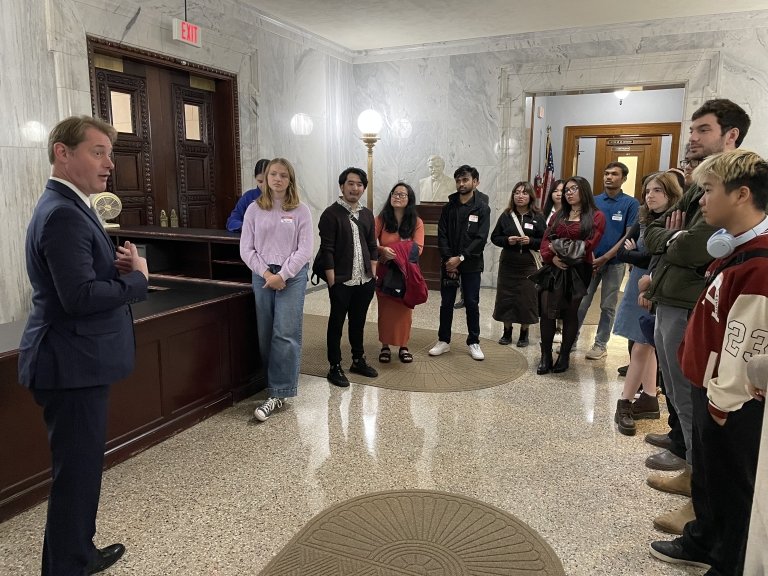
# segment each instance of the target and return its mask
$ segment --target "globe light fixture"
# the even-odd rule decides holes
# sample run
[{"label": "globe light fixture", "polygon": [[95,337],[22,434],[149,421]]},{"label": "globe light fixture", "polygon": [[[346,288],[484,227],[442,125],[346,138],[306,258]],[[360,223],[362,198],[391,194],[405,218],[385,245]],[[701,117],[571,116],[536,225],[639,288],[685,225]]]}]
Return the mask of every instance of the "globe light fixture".
[{"label": "globe light fixture", "polygon": [[368,177],[367,198],[367,207],[373,210],[373,195],[374,185],[373,162],[373,148],[378,141],[383,122],[381,115],[373,109],[369,109],[362,112],[358,118],[358,127],[362,134],[361,138],[368,151],[368,156],[367,173]]},{"label": "globe light fixture", "polygon": [[302,113],[296,113],[291,119],[290,126],[293,133],[298,136],[307,136],[311,134],[313,130],[313,121],[309,115]]}]

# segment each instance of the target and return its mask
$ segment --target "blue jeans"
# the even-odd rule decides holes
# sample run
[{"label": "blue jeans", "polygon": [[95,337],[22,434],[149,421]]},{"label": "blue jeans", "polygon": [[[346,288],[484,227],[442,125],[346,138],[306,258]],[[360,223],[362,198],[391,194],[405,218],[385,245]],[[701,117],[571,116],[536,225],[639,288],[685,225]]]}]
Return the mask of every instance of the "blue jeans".
[{"label": "blue jeans", "polygon": [[583,298],[578,311],[578,323],[580,329],[588,311],[597,288],[602,283],[600,308],[601,312],[595,339],[594,344],[604,350],[610,337],[613,326],[620,288],[625,272],[625,263],[616,263],[602,266],[598,271],[593,274],[587,293]]},{"label": "blue jeans", "polygon": [[305,265],[296,276],[286,281],[286,286],[281,292],[262,287],[266,281],[259,274],[253,274],[253,288],[255,296],[258,338],[261,356],[266,367],[268,396],[283,398],[296,396],[300,366],[303,320],[303,311],[307,279],[308,265]]},{"label": "blue jeans", "polygon": [[[478,272],[460,273],[460,281],[463,292],[468,333],[466,343],[470,345],[479,343],[480,330],[479,317],[479,293],[482,273]],[[457,286],[447,287],[441,286],[440,325],[439,323],[438,339],[449,344],[451,340],[451,332],[455,301],[458,288]]]}]

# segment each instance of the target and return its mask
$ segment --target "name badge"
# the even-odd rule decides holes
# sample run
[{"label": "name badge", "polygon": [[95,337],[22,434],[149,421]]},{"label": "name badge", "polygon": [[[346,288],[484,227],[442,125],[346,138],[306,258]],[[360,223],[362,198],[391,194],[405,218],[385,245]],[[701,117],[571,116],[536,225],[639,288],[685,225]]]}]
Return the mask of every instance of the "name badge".
[{"label": "name badge", "polygon": [[615,221],[622,221],[623,219],[623,218],[622,214],[616,214],[612,215],[612,220]]},{"label": "name badge", "polygon": [[472,222],[478,222],[479,218],[478,219],[478,215],[470,214],[469,217],[469,221]]},{"label": "name badge", "polygon": [[281,219],[281,223],[284,223],[293,224],[293,217],[291,216],[282,216]]},{"label": "name badge", "polygon": [[525,228],[523,229],[533,230],[534,228],[533,224],[531,223],[524,223],[523,227]]}]

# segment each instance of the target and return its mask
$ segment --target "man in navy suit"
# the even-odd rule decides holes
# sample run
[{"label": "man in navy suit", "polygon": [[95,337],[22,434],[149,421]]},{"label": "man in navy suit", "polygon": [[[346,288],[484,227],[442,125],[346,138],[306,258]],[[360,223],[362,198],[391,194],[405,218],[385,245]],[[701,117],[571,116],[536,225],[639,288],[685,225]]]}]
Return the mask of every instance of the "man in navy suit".
[{"label": "man in navy suit", "polygon": [[33,306],[20,344],[19,379],[43,409],[52,457],[52,480],[42,557],[42,576],[79,576],[100,572],[115,563],[126,550],[121,543],[98,550],[93,542],[100,491],[106,436],[109,385],[132,373],[134,361],[134,331],[130,304],[146,298],[148,279],[147,261],[138,255],[135,245],[128,243],[116,249],[90,205],[89,195],[104,191],[114,165],[111,159],[112,145],[118,133],[111,125],[85,116],[67,118],[56,125],[49,135],[48,151],[52,174],[33,214],[26,237],[26,264],[32,288]]}]

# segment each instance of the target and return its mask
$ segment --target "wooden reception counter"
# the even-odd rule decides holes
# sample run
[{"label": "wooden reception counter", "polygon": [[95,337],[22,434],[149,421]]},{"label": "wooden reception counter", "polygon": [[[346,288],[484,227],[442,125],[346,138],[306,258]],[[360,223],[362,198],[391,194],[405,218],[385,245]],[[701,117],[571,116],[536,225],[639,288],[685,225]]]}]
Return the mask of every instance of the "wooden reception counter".
[{"label": "wooden reception counter", "polygon": [[[133,306],[137,355],[135,373],[113,386],[110,401],[106,465],[111,466],[258,391],[263,385],[259,377],[259,361],[254,300],[250,285],[150,276],[151,291],[146,301]],[[50,482],[50,456],[42,413],[29,392],[17,383],[18,344],[26,321],[22,320],[0,326],[0,505],[0,522],[47,498]]]}]

